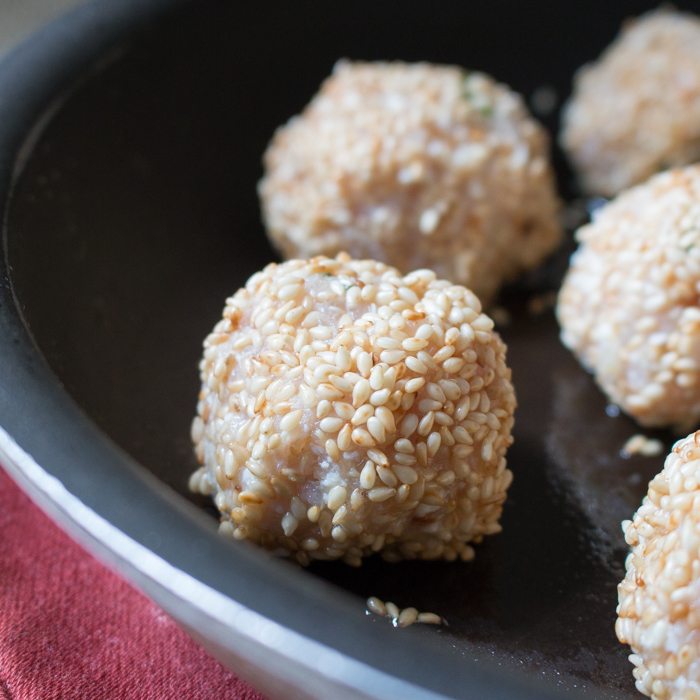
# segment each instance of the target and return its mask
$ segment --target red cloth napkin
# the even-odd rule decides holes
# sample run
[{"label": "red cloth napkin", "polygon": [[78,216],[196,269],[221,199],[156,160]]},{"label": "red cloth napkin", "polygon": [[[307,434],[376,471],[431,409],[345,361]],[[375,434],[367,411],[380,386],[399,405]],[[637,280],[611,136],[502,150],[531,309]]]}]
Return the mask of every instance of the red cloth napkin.
[{"label": "red cloth napkin", "polygon": [[84,551],[42,513],[0,467],[0,700],[258,700],[266,700],[246,683],[230,673],[184,633],[160,608],[142,595]]}]

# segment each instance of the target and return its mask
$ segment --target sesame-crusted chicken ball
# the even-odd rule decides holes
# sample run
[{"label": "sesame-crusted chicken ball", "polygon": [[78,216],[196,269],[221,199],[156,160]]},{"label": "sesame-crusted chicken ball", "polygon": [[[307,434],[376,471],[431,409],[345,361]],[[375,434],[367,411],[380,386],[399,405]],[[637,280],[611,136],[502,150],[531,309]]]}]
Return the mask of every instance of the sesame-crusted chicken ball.
[{"label": "sesame-crusted chicken ball", "polygon": [[561,142],[577,171],[582,187],[586,192],[610,197],[633,185],[644,181],[658,171],[695,162],[700,159],[700,17],[663,8],[624,24],[620,35],[596,62],[582,67],[575,76],[573,96],[564,110]]},{"label": "sesame-crusted chicken ball", "polygon": [[689,166],[657,175],[643,185],[636,186],[596,212],[591,223],[579,229],[576,236],[581,245],[574,255],[559,295],[557,310],[562,340],[595,375],[596,380],[609,398],[644,426],[672,426],[685,433],[700,421],[700,305],[700,166]]},{"label": "sesame-crusted chicken ball", "polygon": [[471,543],[501,530],[498,520],[512,478],[504,456],[510,443],[516,401],[505,356],[506,349],[472,291],[437,279],[433,271],[417,270],[404,277],[394,268],[370,260],[356,261],[341,253],[335,260],[323,257],[269,265],[227,301],[222,320],[206,340],[201,368],[202,388],[192,434],[201,468],[190,478],[191,489],[214,496],[222,515],[221,530],[239,540],[250,539],[281,555],[293,555],[304,566],[312,559],[342,559],[358,566],[362,557],[381,550],[390,562],[405,558],[472,559]]},{"label": "sesame-crusted chicken ball", "polygon": [[351,63],[341,60],[304,112],[277,131],[264,157],[266,174],[259,186],[264,218],[272,241],[286,257],[332,255],[344,249],[357,258],[370,257],[395,266],[404,272],[423,267],[434,270],[438,276],[468,287],[487,305],[502,283],[539,263],[560,244],[559,204],[549,160],[549,139],[544,129],[529,115],[521,97],[482,73],[466,73],[458,67],[398,63]]},{"label": "sesame-crusted chicken ball", "polygon": [[700,700],[700,431],[677,442],[666,460],[664,468],[649,484],[648,494],[633,519],[622,523],[626,541],[633,548],[626,561],[626,576],[618,587],[618,618],[615,628],[620,641],[631,645],[633,653],[629,657],[635,668],[633,672],[638,690],[657,700]]}]

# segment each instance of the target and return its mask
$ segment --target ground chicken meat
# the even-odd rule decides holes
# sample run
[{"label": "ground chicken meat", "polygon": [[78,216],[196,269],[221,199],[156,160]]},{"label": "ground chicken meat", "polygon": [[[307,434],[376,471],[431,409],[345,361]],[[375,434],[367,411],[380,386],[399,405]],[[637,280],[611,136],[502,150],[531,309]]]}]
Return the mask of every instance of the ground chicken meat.
[{"label": "ground chicken meat", "polygon": [[700,19],[691,14],[661,9],[626,23],[620,35],[598,61],[579,70],[574,81],[574,93],[563,114],[562,144],[578,172],[583,189],[588,193],[612,196],[666,168],[690,164],[700,159]]},{"label": "ground chicken meat", "polygon": [[580,247],[574,255],[559,296],[557,311],[563,341],[595,375],[597,382],[611,399],[644,426],[673,426],[687,433],[700,420],[700,389],[698,369],[700,365],[700,166],[689,166],[656,175],[645,184],[634,187],[594,214],[593,221],[576,232]]},{"label": "ground chicken meat", "polygon": [[259,186],[265,221],[272,241],[286,257],[332,255],[344,249],[356,258],[371,257],[395,266],[404,272],[424,267],[453,282],[467,286],[486,304],[492,301],[501,283],[539,264],[560,243],[559,204],[548,154],[549,142],[545,130],[529,115],[521,97],[482,73],[467,73],[460,68],[425,64],[340,62],[306,110],[277,131],[264,157],[266,173]]},{"label": "ground chicken meat", "polygon": [[222,515],[221,530],[237,539],[248,539],[305,564],[312,559],[342,559],[357,566],[362,557],[381,550],[386,559],[471,559],[474,550],[468,544],[500,530],[498,521],[512,475],[506,467],[505,453],[510,444],[515,398],[503,344],[473,292],[437,278],[431,270],[417,270],[404,277],[395,269],[371,260],[359,261],[341,253],[335,260],[323,257],[269,265],[227,301],[222,319],[206,340],[201,369],[202,389],[192,433],[201,467],[189,480],[192,490],[213,495]]}]

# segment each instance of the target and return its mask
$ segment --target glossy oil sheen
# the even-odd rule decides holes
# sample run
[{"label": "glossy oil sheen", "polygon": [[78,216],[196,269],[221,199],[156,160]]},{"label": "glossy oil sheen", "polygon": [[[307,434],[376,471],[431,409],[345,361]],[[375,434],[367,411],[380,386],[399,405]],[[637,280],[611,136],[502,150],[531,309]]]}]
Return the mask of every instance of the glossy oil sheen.
[{"label": "glossy oil sheen", "polygon": [[[220,316],[224,299],[275,256],[263,234],[255,189],[263,150],[274,129],[304,106],[338,58],[429,60],[485,70],[527,95],[540,85],[550,85],[565,97],[575,68],[596,57],[615,34],[622,17],[648,9],[654,3],[372,3],[359,2],[254,4],[205,2],[173,16],[138,40],[122,45],[100,69],[77,83],[39,138],[18,181],[8,215],[8,256],[15,293],[36,342],[67,390],[106,433],[152,473],[187,499],[209,507],[186,491],[187,478],[195,465],[188,433],[199,386],[197,367],[203,338]],[[504,532],[479,545],[474,563],[405,563],[392,566],[375,557],[356,570],[339,563],[315,563],[310,571],[364,598],[371,595],[445,616],[450,627],[420,630],[443,650],[443,665],[434,671],[447,677],[463,657],[498,659],[506,672],[553,679],[563,689],[585,688],[597,697],[636,698],[627,651],[614,636],[616,593],[626,550],[618,524],[638,507],[649,479],[662,467],[663,457],[622,459],[619,449],[639,429],[625,416],[608,417],[604,397],[560,342],[551,309],[536,317],[527,312],[527,298],[556,286],[572,249],[571,241],[547,270],[506,291],[502,301],[514,319],[503,331],[519,402],[514,443],[507,457],[515,478],[503,515]],[[570,176],[556,152],[562,194],[572,199]],[[675,438],[660,432],[667,449]],[[396,630],[395,644],[401,646],[404,631]],[[555,130],[556,113],[544,121]]]}]

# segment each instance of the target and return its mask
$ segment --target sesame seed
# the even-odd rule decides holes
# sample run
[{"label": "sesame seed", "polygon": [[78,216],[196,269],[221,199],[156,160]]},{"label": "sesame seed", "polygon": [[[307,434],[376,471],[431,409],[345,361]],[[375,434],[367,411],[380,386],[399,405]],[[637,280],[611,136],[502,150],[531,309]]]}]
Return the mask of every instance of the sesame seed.
[{"label": "sesame seed", "polygon": [[347,496],[347,492],[344,486],[334,486],[328,493],[327,503],[330,510],[335,511],[342,505],[345,503]]},{"label": "sesame seed", "polygon": [[419,419],[417,415],[412,413],[405,416],[401,424],[400,432],[403,437],[407,438],[411,436],[415,431],[419,424]]},{"label": "sesame seed", "polygon": [[314,523],[318,522],[319,517],[321,512],[318,506],[313,506],[308,509],[307,513],[307,517],[310,522]]},{"label": "sesame seed", "polygon": [[409,626],[415,623],[418,618],[418,612],[416,608],[410,607],[401,611],[398,618],[398,627],[404,628]]},{"label": "sesame seed", "polygon": [[385,454],[381,451],[377,449],[369,449],[367,453],[368,457],[374,462],[379,465],[385,466],[389,466],[389,461]]},{"label": "sesame seed", "polygon": [[362,351],[358,356],[356,362],[358,370],[361,374],[365,378],[369,377],[372,369],[372,359],[369,353]]},{"label": "sesame seed", "polygon": [[386,404],[389,399],[390,395],[389,389],[382,389],[372,393],[369,400],[373,406],[380,406]]},{"label": "sesame seed", "polygon": [[386,614],[386,609],[384,603],[379,599],[375,597],[371,597],[367,599],[366,603],[368,610],[377,615],[384,617]]},{"label": "sesame seed", "polygon": [[449,358],[442,363],[442,367],[445,372],[449,374],[455,374],[459,372],[464,366],[464,360],[461,358]]},{"label": "sesame seed", "polygon": [[374,407],[368,404],[364,404],[355,411],[351,421],[352,425],[361,425],[367,422],[370,417],[374,415]]},{"label": "sesame seed", "polygon": [[394,339],[389,337],[381,337],[376,340],[376,344],[379,348],[384,349],[401,349],[401,343]]},{"label": "sesame seed", "polygon": [[434,414],[431,410],[421,419],[418,425],[418,434],[422,436],[427,436],[431,431],[433,426],[434,420]]},{"label": "sesame seed", "polygon": [[428,368],[428,370],[435,371],[438,369],[437,365],[430,354],[423,350],[418,352],[416,356],[418,360]]},{"label": "sesame seed", "polygon": [[290,537],[294,532],[299,525],[299,521],[290,513],[286,513],[283,517],[281,523],[284,532],[286,536]]},{"label": "sesame seed", "polygon": [[331,535],[334,541],[338,542],[340,544],[344,543],[347,539],[347,533],[342,527],[338,525],[333,527],[332,530]]},{"label": "sesame seed", "polygon": [[405,389],[405,393],[414,393],[418,391],[425,384],[425,380],[423,377],[419,377],[410,380],[406,382]]},{"label": "sesame seed", "polygon": [[338,390],[344,393],[349,393],[353,391],[353,385],[348,380],[343,377],[332,375],[330,377],[330,381],[336,388]]},{"label": "sesame seed", "polygon": [[383,426],[388,433],[396,433],[396,427],[393,412],[384,406],[380,406],[375,409],[375,415],[381,422]]},{"label": "sesame seed", "polygon": [[380,443],[384,442],[386,438],[386,432],[383,424],[377,417],[373,416],[367,419],[367,429],[372,436]]},{"label": "sesame seed", "polygon": [[388,364],[393,365],[405,359],[406,355],[406,352],[402,350],[386,350],[380,353],[380,360]]},{"label": "sesame seed", "polygon": [[428,453],[429,457],[434,457],[441,445],[441,435],[437,432],[433,432],[428,436],[427,443]]},{"label": "sesame seed", "polygon": [[400,481],[404,484],[413,485],[418,481],[418,475],[415,469],[409,466],[398,465],[394,465],[393,471],[398,479]]},{"label": "sesame seed", "polygon": [[365,430],[360,428],[355,428],[352,432],[351,438],[354,443],[364,447],[372,447],[376,444],[374,439],[369,432]]},{"label": "sesame seed", "polygon": [[376,475],[375,464],[369,459],[365,464],[360,475],[360,483],[363,489],[369,490],[373,488],[376,480]]},{"label": "sesame seed", "polygon": [[425,612],[418,615],[417,620],[419,623],[428,624],[442,624],[442,618],[434,613]]},{"label": "sesame seed", "polygon": [[377,365],[372,369],[371,374],[369,380],[370,388],[376,391],[381,390],[384,386],[384,371],[381,366]]},{"label": "sesame seed", "polygon": [[382,482],[388,486],[393,487],[398,484],[398,480],[395,474],[387,467],[379,465],[376,467],[376,471]]},{"label": "sesame seed", "polygon": [[313,373],[314,379],[320,383],[329,381],[331,375],[337,375],[342,371],[334,365],[322,364],[315,368]]},{"label": "sesame seed", "polygon": [[348,508],[343,504],[336,512],[332,520],[332,525],[337,525],[343,522],[346,517],[348,513]]},{"label": "sesame seed", "polygon": [[355,410],[351,404],[342,402],[335,401],[332,405],[334,410],[339,417],[345,421],[351,420],[355,413]]},{"label": "sesame seed", "polygon": [[424,399],[419,402],[418,407],[420,413],[424,413],[433,412],[439,410],[442,406],[441,402],[430,399]]},{"label": "sesame seed", "polygon": [[344,425],[344,421],[340,418],[336,418],[328,417],[330,418],[325,418],[320,421],[320,426],[321,430],[327,433],[333,433],[339,431],[340,429]]},{"label": "sesame seed", "polygon": [[417,358],[412,356],[407,356],[405,362],[406,366],[411,370],[417,373],[422,374],[426,374],[428,371],[428,367],[421,361]]},{"label": "sesame seed", "polygon": [[362,379],[356,383],[353,389],[353,406],[357,408],[363,405],[369,398],[372,392],[370,383],[366,379]]},{"label": "sesame seed", "polygon": [[398,619],[400,613],[400,609],[392,602],[386,602],[385,607],[387,616],[388,616],[394,620]]},{"label": "sesame seed", "polygon": [[368,496],[371,501],[377,503],[383,502],[389,499],[396,494],[396,489],[387,487],[375,487],[368,492]]}]

